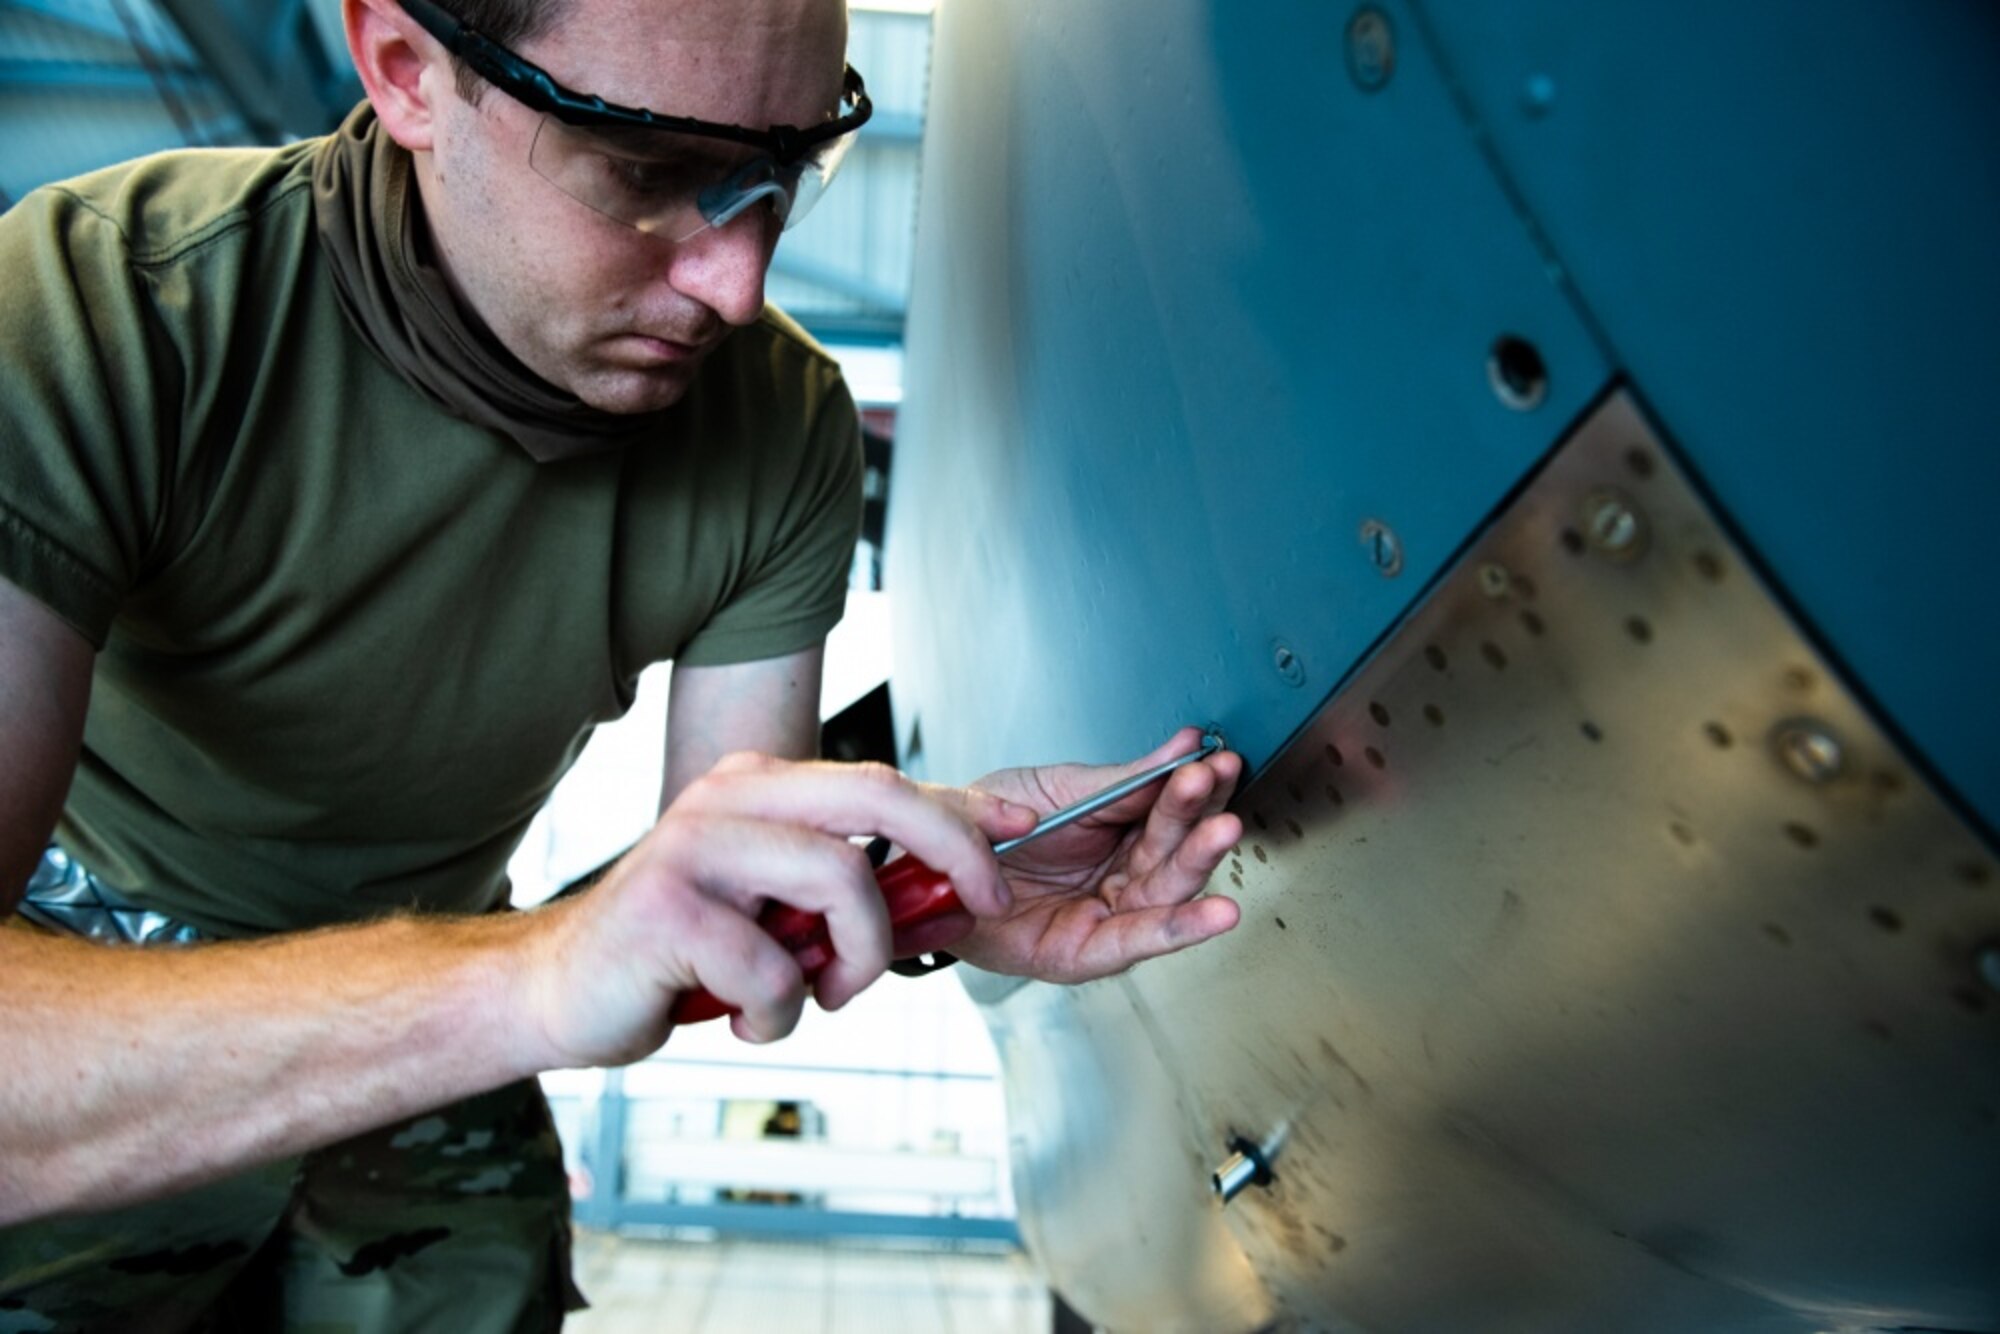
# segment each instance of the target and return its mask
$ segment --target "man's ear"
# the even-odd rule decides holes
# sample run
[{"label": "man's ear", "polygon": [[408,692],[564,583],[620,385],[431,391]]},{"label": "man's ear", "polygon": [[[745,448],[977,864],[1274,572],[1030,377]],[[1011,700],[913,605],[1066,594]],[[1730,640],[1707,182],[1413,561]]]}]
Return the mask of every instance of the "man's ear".
[{"label": "man's ear", "polygon": [[401,146],[413,152],[431,150],[434,142],[435,98],[447,94],[453,77],[448,52],[404,11],[398,0],[343,0],[343,19],[348,48],[367,95],[385,131]]}]

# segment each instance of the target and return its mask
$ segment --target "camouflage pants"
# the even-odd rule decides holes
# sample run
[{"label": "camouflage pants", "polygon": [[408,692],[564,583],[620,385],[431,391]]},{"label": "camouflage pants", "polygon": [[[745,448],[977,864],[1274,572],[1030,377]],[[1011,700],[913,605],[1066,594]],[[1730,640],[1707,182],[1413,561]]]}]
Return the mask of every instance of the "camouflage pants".
[{"label": "camouflage pants", "polygon": [[583,1306],[570,1281],[568,1192],[559,1143],[538,1085],[530,1080],[173,1198],[113,1212],[0,1228],[0,1331],[296,1331],[300,1334],[424,1331],[476,1334],[559,1329],[565,1311]]},{"label": "camouflage pants", "polygon": [[[0,1228],[0,1334],[22,1331],[295,1331],[299,1334],[428,1331],[475,1334],[558,1329],[566,1312],[584,1305],[570,1278],[569,1194],[560,1143],[539,1085],[531,1079],[171,1198],[110,1212]],[[88,874],[67,865],[58,868],[79,885]],[[0,929],[34,929],[16,919]]]}]

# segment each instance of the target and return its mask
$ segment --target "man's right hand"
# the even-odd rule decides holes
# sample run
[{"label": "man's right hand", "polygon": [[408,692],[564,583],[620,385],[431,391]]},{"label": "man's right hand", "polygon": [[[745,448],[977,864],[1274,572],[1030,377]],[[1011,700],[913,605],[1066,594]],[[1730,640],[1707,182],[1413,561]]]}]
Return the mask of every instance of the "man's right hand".
[{"label": "man's right hand", "polygon": [[985,792],[930,789],[885,766],[788,762],[748,753],[729,756],[682,792],[646,837],[588,894],[537,913],[523,985],[531,1035],[547,1045],[531,1059],[538,1068],[617,1064],[637,1060],[667,1039],[672,1005],[680,993],[700,986],[740,1009],[731,1026],[743,1040],[768,1043],[793,1031],[808,990],[796,962],[756,921],[765,903],[773,900],[827,917],[835,957],[812,988],[823,1009],[838,1009],[882,974],[890,959],[891,930],[873,871],[853,835],[883,835],[948,875],[967,909],[980,918],[1003,914],[1011,904],[990,845],[1033,828],[1035,812]]},{"label": "man's right hand", "polygon": [[533,913],[437,918],[409,916],[258,941],[155,950],[108,948],[0,921],[0,972],[10,1016],[0,1031],[0,1059],[13,1074],[0,1087],[0,1225],[149,1199],[320,1145],[549,1068],[634,1061],[665,1041],[678,994],[698,985],[742,1009],[732,1026],[745,1040],[773,1041],[796,1025],[807,990],[796,964],[756,923],[769,899],[827,915],[838,958],[815,984],[821,1005],[837,1008],[881,974],[891,945],[885,909],[867,860],[848,835],[885,834],[951,875],[970,910],[985,917],[1004,911],[1008,899],[988,844],[1032,827],[1034,813],[989,794],[923,788],[887,767],[788,762],[739,754],[685,788],[654,828],[593,892]]}]

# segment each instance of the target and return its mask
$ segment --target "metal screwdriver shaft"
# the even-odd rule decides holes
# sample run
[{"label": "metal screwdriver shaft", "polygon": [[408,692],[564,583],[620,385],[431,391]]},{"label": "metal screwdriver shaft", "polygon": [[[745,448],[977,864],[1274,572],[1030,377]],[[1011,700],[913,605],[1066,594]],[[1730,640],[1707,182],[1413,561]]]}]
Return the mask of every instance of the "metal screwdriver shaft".
[{"label": "metal screwdriver shaft", "polygon": [[1218,752],[1224,748],[1225,742],[1220,732],[1210,731],[1204,735],[1201,746],[1191,752],[1127,779],[1043,819],[1027,834],[994,845],[995,856],[1002,856],[1046,834],[1083,818],[1116,802],[1179,768]]}]

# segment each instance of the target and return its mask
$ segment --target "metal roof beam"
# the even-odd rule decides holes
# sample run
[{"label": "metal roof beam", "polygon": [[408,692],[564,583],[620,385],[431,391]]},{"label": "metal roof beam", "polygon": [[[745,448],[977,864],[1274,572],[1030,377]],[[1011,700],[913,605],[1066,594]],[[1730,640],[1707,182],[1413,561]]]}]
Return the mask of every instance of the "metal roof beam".
[{"label": "metal roof beam", "polygon": [[[65,60],[0,58],[0,87],[28,88],[89,94],[158,96],[158,83],[143,66]],[[163,73],[182,80],[199,78],[202,71],[185,63],[161,66]]]},{"label": "metal roof beam", "polygon": [[[103,11],[79,10],[69,7],[57,0],[0,0],[0,14],[15,12],[30,14],[38,18],[96,38],[112,40],[122,47],[131,44],[130,35],[122,24],[112,15]],[[164,53],[157,53],[160,59],[170,58]]]},{"label": "metal roof beam", "polygon": [[155,0],[159,7],[170,16],[231,104],[259,138],[273,142],[324,132],[343,108],[330,107],[321,96],[328,61],[303,6],[290,0],[263,18],[262,31],[253,33],[251,20],[236,15],[219,0]]}]

